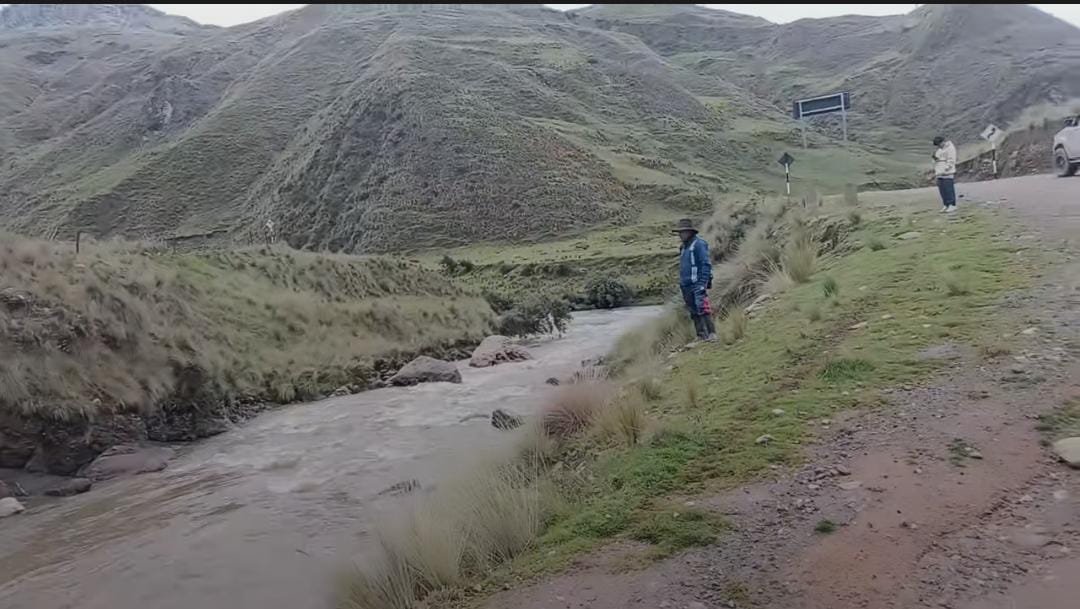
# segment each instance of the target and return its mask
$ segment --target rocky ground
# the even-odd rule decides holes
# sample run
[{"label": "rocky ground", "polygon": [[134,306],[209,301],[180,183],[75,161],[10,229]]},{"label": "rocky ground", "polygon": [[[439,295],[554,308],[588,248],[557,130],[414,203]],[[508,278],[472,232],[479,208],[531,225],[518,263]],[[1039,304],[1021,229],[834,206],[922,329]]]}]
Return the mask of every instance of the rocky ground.
[{"label": "rocky ground", "polygon": [[1016,222],[1013,238],[1020,256],[1037,243],[1050,252],[1050,263],[1034,289],[1003,302],[1022,329],[1002,337],[1011,353],[988,359],[967,346],[943,344],[922,354],[941,362],[941,374],[923,384],[897,387],[888,394],[887,408],[856,412],[838,421],[821,420],[818,441],[808,449],[805,467],[792,471],[778,469],[771,479],[716,496],[691,498],[691,502],[723,512],[733,529],[715,545],[634,570],[637,546],[614,546],[581,561],[568,573],[491,598],[486,606],[543,609],[650,607],[692,609],[739,607],[822,609],[935,607],[962,609],[1029,607],[1048,609],[1074,607],[1080,592],[1080,473],[1058,462],[1036,429],[1036,418],[1080,394],[1080,265],[1075,240],[1080,233],[1080,200],[1074,196],[1080,182],[1039,176],[962,186],[962,206],[977,205]]}]

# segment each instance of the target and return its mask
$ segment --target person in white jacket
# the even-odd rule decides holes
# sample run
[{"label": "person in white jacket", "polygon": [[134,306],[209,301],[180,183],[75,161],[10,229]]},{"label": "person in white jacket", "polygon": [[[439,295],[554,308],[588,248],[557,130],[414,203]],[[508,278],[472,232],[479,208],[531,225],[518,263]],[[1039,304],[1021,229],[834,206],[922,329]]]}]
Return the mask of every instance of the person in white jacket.
[{"label": "person in white jacket", "polygon": [[942,211],[948,213],[954,212],[956,208],[955,175],[956,169],[956,149],[953,143],[941,136],[933,138],[933,143],[936,148],[933,154],[934,166],[934,174],[943,205]]}]

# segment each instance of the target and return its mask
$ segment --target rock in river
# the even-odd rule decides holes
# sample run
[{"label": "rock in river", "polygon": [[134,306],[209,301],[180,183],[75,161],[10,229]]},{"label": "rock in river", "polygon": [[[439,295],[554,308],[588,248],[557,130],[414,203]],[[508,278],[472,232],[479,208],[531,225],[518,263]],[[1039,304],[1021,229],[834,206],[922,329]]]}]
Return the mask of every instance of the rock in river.
[{"label": "rock in river", "polygon": [[21,503],[13,497],[7,497],[0,500],[0,518],[2,518],[19,513],[25,510],[25,509]]},{"label": "rock in river", "polygon": [[107,450],[80,471],[80,475],[94,481],[100,481],[123,475],[136,474],[160,471],[166,468],[169,459],[173,456],[173,450],[166,447],[143,447],[128,445],[118,445]]},{"label": "rock in river", "polygon": [[455,364],[426,356],[420,356],[407,364],[389,379],[389,383],[396,386],[409,386],[427,382],[441,382],[462,383],[461,375]]},{"label": "rock in river", "polygon": [[1080,469],[1080,437],[1071,437],[1056,441],[1053,445],[1053,449],[1060,459],[1072,467]]},{"label": "rock in river", "polygon": [[491,415],[491,425],[497,429],[504,430],[508,430],[516,428],[522,425],[523,421],[521,417],[509,413],[501,409],[495,409]]},{"label": "rock in river", "polygon": [[75,495],[89,491],[92,485],[91,479],[83,478],[70,478],[51,487],[45,490],[44,494],[49,496],[64,497]]},{"label": "rock in river", "polygon": [[484,339],[474,351],[470,360],[470,367],[488,367],[504,363],[522,361],[531,359],[531,354],[523,347],[512,342],[509,337],[494,335]]}]

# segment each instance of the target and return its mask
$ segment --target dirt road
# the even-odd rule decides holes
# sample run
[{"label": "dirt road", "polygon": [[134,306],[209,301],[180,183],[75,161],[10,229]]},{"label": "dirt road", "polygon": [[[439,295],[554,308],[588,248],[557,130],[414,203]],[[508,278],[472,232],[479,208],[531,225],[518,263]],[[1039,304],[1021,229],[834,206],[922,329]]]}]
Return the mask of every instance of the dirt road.
[{"label": "dirt road", "polygon": [[[1064,467],[1041,445],[1034,418],[1080,394],[1080,180],[1036,176],[958,186],[961,208],[978,207],[1014,222],[1018,255],[1035,242],[1054,251],[1053,261],[1036,280],[1037,287],[1002,303],[1025,330],[1007,337],[1013,353],[986,363],[970,347],[949,344],[925,354],[941,362],[941,374],[921,385],[899,387],[888,394],[890,408],[855,413],[820,428],[819,441],[808,449],[808,464],[797,471],[779,471],[774,479],[705,500],[733,523],[734,531],[714,546],[685,554],[639,571],[620,570],[620,555],[636,549],[620,546],[586,559],[570,573],[489,599],[488,608],[569,609],[757,607],[771,609],[919,608],[988,609],[1010,608],[1073,609],[1080,597],[1080,473]],[[894,204],[925,204],[932,199],[925,190],[891,193],[883,198]],[[815,533],[815,525],[826,519],[838,525],[833,534]]]}]

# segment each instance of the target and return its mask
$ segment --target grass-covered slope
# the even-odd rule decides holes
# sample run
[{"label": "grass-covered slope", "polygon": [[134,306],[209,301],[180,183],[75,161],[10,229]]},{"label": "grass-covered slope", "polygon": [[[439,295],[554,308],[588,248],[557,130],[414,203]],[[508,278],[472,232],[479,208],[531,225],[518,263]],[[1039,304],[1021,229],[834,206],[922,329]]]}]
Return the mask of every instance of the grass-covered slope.
[{"label": "grass-covered slope", "polygon": [[[301,253],[283,248],[243,250],[225,253],[186,254],[124,246],[91,244],[78,256],[67,245],[6,238],[0,244],[0,264],[5,282],[0,298],[0,418],[32,421],[54,430],[63,424],[86,430],[128,415],[161,423],[158,440],[200,435],[204,422],[241,417],[252,402],[286,402],[328,394],[343,386],[361,390],[416,354],[459,355],[489,332],[494,316],[484,299],[415,264],[391,258],[354,258]],[[15,442],[0,431],[0,443]]]}]

